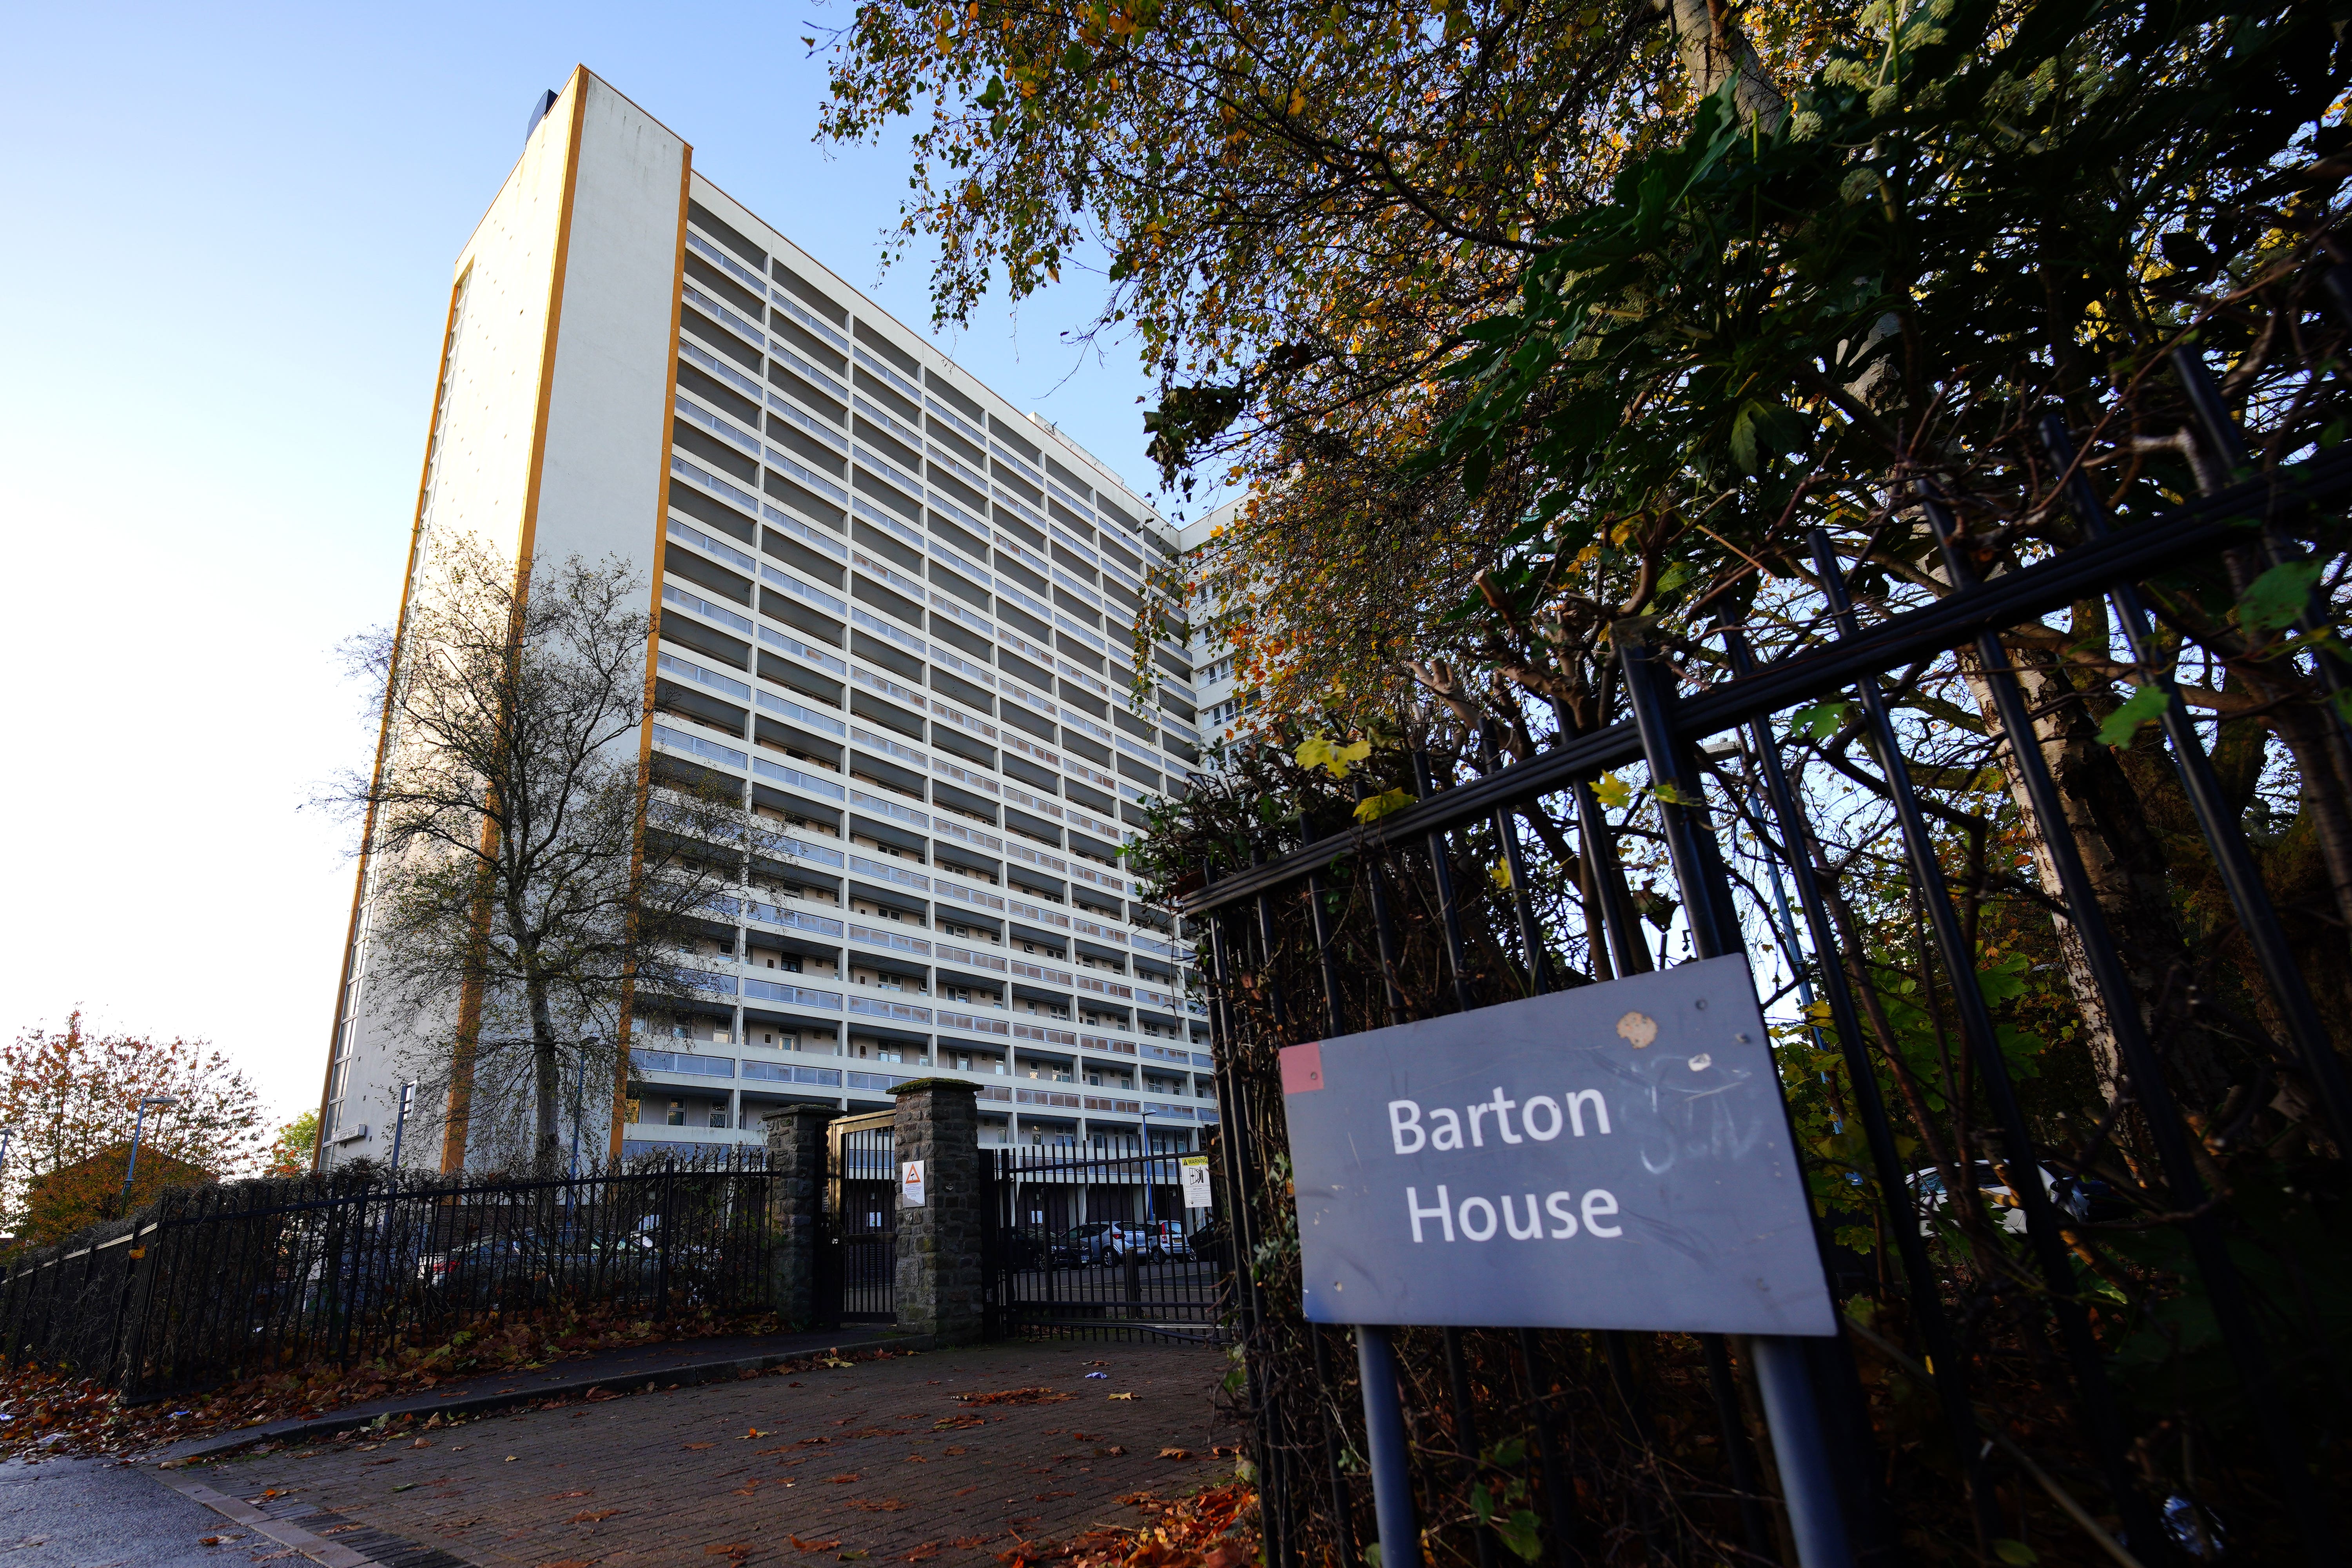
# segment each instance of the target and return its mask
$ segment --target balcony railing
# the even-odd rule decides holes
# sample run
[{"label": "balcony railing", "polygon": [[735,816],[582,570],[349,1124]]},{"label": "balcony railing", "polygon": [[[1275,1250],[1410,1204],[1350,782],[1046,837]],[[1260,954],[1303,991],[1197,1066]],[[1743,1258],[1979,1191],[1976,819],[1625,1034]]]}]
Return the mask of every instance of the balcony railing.
[{"label": "balcony railing", "polygon": [[845,932],[843,921],[800,911],[784,910],[776,905],[746,900],[741,906],[741,912],[748,917],[773,925],[838,938]]},{"label": "balcony railing", "polygon": [[848,728],[845,721],[808,708],[789,699],[761,689],[757,694],[757,704],[761,709],[776,713],[809,727],[838,737],[845,736]]},{"label": "balcony railing", "polygon": [[631,1063],[640,1070],[703,1077],[734,1078],[736,1059],[680,1052],[637,1047],[631,1047]]},{"label": "balcony railing", "polygon": [[828,423],[791,402],[772,389],[766,395],[769,407],[845,455],[850,450],[847,437]]},{"label": "balcony railing", "polygon": [[848,667],[842,659],[803,643],[785,633],[763,626],[759,628],[759,640],[763,644],[782,649],[796,658],[834,674],[845,676]]},{"label": "balcony railing", "polygon": [[932,880],[928,877],[854,854],[847,857],[848,868],[852,871],[919,890],[929,890]]},{"label": "balcony railing", "polygon": [[932,944],[926,941],[883,930],[853,923],[848,924],[847,933],[851,939],[870,944],[923,956],[930,956]]},{"label": "balcony railing", "polygon": [[689,229],[687,236],[687,243],[688,247],[731,275],[756,292],[764,295],[768,290],[766,281],[700,235]]},{"label": "balcony railing", "polygon": [[857,742],[887,754],[912,763],[918,767],[923,766],[927,760],[926,754],[897,742],[853,724],[850,737]]},{"label": "balcony railing", "polygon": [[856,362],[875,374],[919,405],[924,399],[922,391],[917,384],[863,348],[859,347],[851,350]]},{"label": "balcony railing", "polygon": [[992,794],[1002,794],[1000,782],[935,756],[930,763],[931,770],[960,784]]},{"label": "balcony railing", "polygon": [[765,340],[772,357],[821,389],[831,393],[845,405],[850,395],[847,387],[827,372],[820,369],[785,345],[772,340]]},{"label": "balcony railing", "polygon": [[683,680],[701,685],[745,702],[752,700],[752,689],[748,683],[732,679],[664,651],[658,656],[657,668],[661,672]]},{"label": "balcony railing", "polygon": [[669,537],[687,543],[747,573],[754,573],[757,563],[754,558],[709,534],[673,518],[667,518],[665,524]]},{"label": "balcony railing", "polygon": [[807,988],[785,984],[747,978],[743,983],[743,995],[748,1000],[753,999],[773,1001],[802,1006],[834,1011],[841,1010],[842,994]]},{"label": "balcony railing", "polygon": [[837,616],[845,616],[848,607],[844,601],[822,590],[807,584],[763,562],[761,566],[761,574],[763,582],[782,588],[793,595],[806,600]]},{"label": "balcony railing", "polygon": [[746,510],[756,514],[759,509],[758,498],[736,485],[715,475],[673,452],[670,460],[671,472],[675,476],[710,490]]},{"label": "balcony railing", "polygon": [[756,401],[761,397],[762,389],[757,381],[746,375],[737,367],[688,340],[681,339],[678,344],[679,354],[697,366],[737,389]]},{"label": "balcony railing", "polygon": [[757,775],[773,779],[793,787],[835,800],[844,800],[847,792],[842,784],[800,771],[783,763],[755,756],[751,761],[751,770]]},{"label": "balcony railing", "polygon": [[853,995],[848,998],[847,1012],[900,1022],[910,1022],[929,1025],[932,1017],[931,1009],[905,1004],[887,1002],[871,998]]},{"label": "balcony railing", "polygon": [[1007,901],[1001,896],[977,889],[963,887],[942,879],[936,881],[935,891],[938,896],[1002,911],[1005,910]]},{"label": "balcony railing", "polygon": [[1005,958],[941,942],[934,942],[935,956],[941,962],[953,962],[978,968],[987,969],[1001,973],[1006,973],[1008,962]]},{"label": "balcony railing", "polygon": [[813,527],[763,502],[761,510],[765,521],[837,561],[846,561],[847,547],[821,530]]},{"label": "balcony railing", "polygon": [[654,739],[657,743],[738,769],[745,768],[750,760],[745,752],[677,729],[657,723],[654,727]]}]

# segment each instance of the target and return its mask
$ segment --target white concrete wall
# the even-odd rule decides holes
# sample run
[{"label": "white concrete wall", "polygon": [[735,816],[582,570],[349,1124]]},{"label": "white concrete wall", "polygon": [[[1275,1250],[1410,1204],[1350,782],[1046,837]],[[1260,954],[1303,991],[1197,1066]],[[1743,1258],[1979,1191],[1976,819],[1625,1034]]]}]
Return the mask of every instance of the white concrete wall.
[{"label": "white concrete wall", "polygon": [[[505,560],[623,557],[647,579],[648,604],[658,601],[655,551],[668,440],[669,370],[688,145],[584,68],[576,72],[526,142],[521,155],[455,263],[458,310],[438,393],[409,594],[431,593],[431,547],[468,537]],[[414,1019],[367,985],[363,911],[355,985],[346,984],[340,1010],[356,1016],[326,1161],[389,1157],[401,1084],[414,1066]],[[442,1104],[436,1100],[413,1113],[402,1163],[432,1167],[441,1163]],[[366,1138],[339,1138],[366,1125]]]},{"label": "white concrete wall", "polygon": [[593,75],[583,75],[586,97],[538,510],[535,554],[544,563],[577,553],[593,561],[611,553],[635,561],[651,586],[661,525],[661,489],[668,448],[668,403],[688,151],[686,143]]}]

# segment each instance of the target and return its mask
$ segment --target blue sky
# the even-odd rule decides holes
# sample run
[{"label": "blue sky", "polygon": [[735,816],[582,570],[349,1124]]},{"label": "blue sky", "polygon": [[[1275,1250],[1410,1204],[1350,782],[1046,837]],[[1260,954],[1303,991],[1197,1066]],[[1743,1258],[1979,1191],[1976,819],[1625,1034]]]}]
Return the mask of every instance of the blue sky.
[{"label": "blue sky", "polygon": [[[906,188],[904,139],[845,151],[811,143],[825,76],[798,38],[847,20],[845,5],[750,6],[30,7],[15,12],[0,71],[0,119],[12,155],[0,172],[0,475],[12,569],[0,576],[0,629],[8,655],[7,759],[0,773],[10,895],[0,908],[0,1029],[56,1026],[78,1005],[106,1027],[206,1037],[236,1057],[283,1115],[316,1104],[352,887],[348,828],[301,807],[316,781],[365,762],[373,738],[333,656],[338,642],[394,611],[452,259],[518,153],[532,100],[583,62],[694,144],[697,168],[919,331],[930,318],[921,262],[877,277],[880,240]],[[1148,387],[1124,348],[1102,363],[1059,340],[1089,317],[1098,280],[1081,276],[1014,311],[998,304],[941,345],[1017,405],[1041,411],[1147,495],[1156,492],[1135,398]]]}]

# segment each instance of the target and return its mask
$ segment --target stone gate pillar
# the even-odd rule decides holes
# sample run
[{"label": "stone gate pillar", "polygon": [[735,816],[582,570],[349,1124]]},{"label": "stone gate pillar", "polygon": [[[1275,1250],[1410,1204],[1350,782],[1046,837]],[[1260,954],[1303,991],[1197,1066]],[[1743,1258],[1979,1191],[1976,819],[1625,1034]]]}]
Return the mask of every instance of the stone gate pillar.
[{"label": "stone gate pillar", "polygon": [[829,1122],[839,1113],[826,1106],[796,1103],[768,1115],[764,1120],[769,1166],[772,1178],[769,1222],[776,1236],[771,1286],[775,1310],[797,1329],[817,1327],[814,1294],[823,1236],[821,1218],[824,1195]]},{"label": "stone gate pillar", "polygon": [[[983,1238],[987,1217],[982,1207],[976,1085],[940,1078],[911,1081],[896,1089],[895,1142],[902,1188],[897,1216],[895,1307],[897,1324],[903,1331],[933,1335],[943,1344],[976,1340],[983,1331]],[[907,1163],[922,1161],[922,1203],[911,1204],[904,1178]]]}]

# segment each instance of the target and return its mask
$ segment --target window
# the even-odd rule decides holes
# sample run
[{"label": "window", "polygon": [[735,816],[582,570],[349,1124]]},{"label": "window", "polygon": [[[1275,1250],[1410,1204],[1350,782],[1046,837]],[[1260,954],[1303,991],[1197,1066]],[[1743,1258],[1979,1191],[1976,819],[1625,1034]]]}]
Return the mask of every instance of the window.
[{"label": "window", "polygon": [[686,1123],[686,1115],[683,1100],[674,1100],[669,1102],[667,1112],[665,1121],[667,1125],[683,1127]]},{"label": "window", "polygon": [[709,1127],[715,1129],[726,1129],[729,1125],[729,1117],[727,1110],[722,1107],[712,1109],[709,1118]]}]

